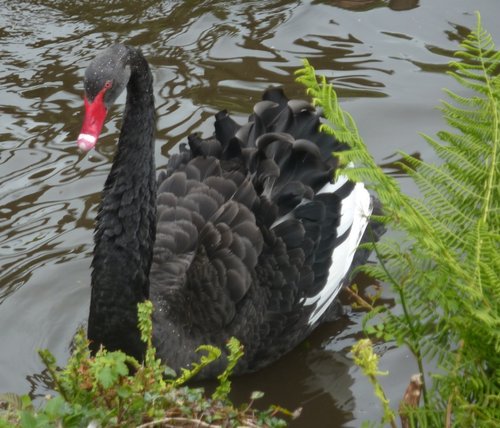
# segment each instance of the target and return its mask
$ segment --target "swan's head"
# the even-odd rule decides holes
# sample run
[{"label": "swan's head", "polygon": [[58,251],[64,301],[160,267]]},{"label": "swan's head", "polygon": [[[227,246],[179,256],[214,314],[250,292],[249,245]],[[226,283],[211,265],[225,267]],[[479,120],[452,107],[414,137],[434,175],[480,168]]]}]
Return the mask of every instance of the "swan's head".
[{"label": "swan's head", "polygon": [[92,149],[95,145],[102,129],[107,113],[115,101],[125,88],[130,78],[129,54],[129,50],[125,45],[117,44],[107,49],[96,57],[90,64],[85,73],[84,82],[84,96],[85,114],[82,128],[78,138],[77,143],[80,149],[86,151]]}]

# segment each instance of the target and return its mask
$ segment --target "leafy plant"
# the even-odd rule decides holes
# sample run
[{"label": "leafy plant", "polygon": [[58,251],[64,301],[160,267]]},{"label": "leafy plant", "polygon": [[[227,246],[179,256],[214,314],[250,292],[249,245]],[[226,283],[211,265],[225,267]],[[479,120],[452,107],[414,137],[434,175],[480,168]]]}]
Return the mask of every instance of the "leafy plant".
[{"label": "leafy plant", "polygon": [[365,181],[377,194],[386,212],[379,219],[404,234],[402,239],[387,239],[373,246],[381,263],[362,267],[364,271],[393,287],[398,297],[402,314],[395,314],[382,305],[370,312],[365,321],[365,331],[375,337],[407,346],[415,357],[421,373],[425,373],[424,365],[431,362],[439,368],[429,373],[432,385],[423,384],[424,407],[404,409],[412,425],[427,426],[498,426],[500,419],[500,215],[500,161],[500,54],[495,48],[492,37],[482,28],[479,13],[476,27],[462,43],[451,66],[450,75],[473,95],[462,96],[447,90],[452,102],[443,102],[441,108],[444,119],[455,130],[438,132],[438,139],[423,136],[443,162],[439,165],[430,164],[404,154],[400,165],[419,187],[422,198],[413,198],[403,194],[397,182],[378,168],[363,143],[352,117],[340,108],[334,90],[323,78],[318,82],[313,68],[306,61],[297,79],[306,85],[316,104],[322,107],[329,124],[323,124],[323,130],[350,144],[352,150],[336,153],[343,165],[357,165],[338,172],[356,181]]},{"label": "leafy plant", "polygon": [[[184,385],[204,367],[222,355],[220,349],[210,346],[201,346],[198,351],[205,353],[198,363],[193,363],[191,369],[184,369],[178,378],[167,378],[174,373],[157,359],[151,339],[152,329],[151,317],[152,305],[149,301],[139,305],[139,323],[142,339],[147,345],[145,360],[143,364],[119,351],[109,352],[104,349],[99,350],[95,356],[91,356],[84,331],[79,331],[75,338],[75,349],[64,369],[58,368],[54,356],[46,350],[40,351],[40,355],[49,373],[55,389],[59,395],[48,398],[40,409],[36,409],[28,396],[20,397],[14,394],[0,394],[0,403],[4,403],[3,410],[0,404],[0,427],[19,426],[25,428],[59,426],[70,427],[93,426],[120,427],[124,426],[151,427],[155,426],[246,427],[283,427],[287,423],[276,415],[290,413],[278,407],[272,407],[265,411],[258,411],[246,404],[237,409],[228,399],[230,388],[229,376],[243,353],[241,344],[233,337],[228,344],[228,367],[219,378],[220,382],[212,397],[207,397],[202,388],[191,388]],[[251,403],[260,396],[260,392],[251,395]]]},{"label": "leafy plant", "polygon": [[368,377],[374,388],[374,393],[383,405],[384,415],[381,421],[390,423],[392,428],[396,428],[394,412],[390,409],[389,402],[377,377],[382,375],[384,376],[388,375],[388,372],[381,372],[378,367],[379,357],[373,351],[372,342],[368,339],[362,339],[355,344],[352,348],[352,350],[354,361],[362,370],[364,374]]}]

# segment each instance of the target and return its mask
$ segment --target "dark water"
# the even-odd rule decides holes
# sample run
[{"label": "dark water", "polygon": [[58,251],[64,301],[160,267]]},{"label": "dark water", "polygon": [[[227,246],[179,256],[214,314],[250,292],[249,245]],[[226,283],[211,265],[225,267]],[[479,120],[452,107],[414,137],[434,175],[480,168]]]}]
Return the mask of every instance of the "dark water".
[{"label": "dark water", "polygon": [[[0,391],[44,393],[44,375],[35,349],[48,347],[63,363],[76,328],[86,322],[89,296],[89,266],[91,257],[93,224],[100,192],[112,159],[123,98],[109,122],[97,150],[87,157],[78,152],[75,141],[81,123],[83,70],[97,52],[117,40],[141,47],[152,64],[158,113],[157,166],[164,165],[169,152],[193,130],[211,133],[211,115],[224,107],[243,121],[262,90],[270,85],[283,85],[290,96],[304,96],[304,89],[295,83],[293,73],[306,56],[319,72],[333,78],[345,109],[352,113],[377,162],[385,165],[398,158],[397,151],[419,152],[426,161],[434,158],[417,132],[432,134],[443,126],[436,107],[444,86],[457,90],[457,85],[445,75],[446,65],[458,43],[475,24],[474,10],[481,10],[484,24],[499,44],[499,0],[287,1],[126,1],[100,2],[49,0],[11,2],[0,1],[0,273]],[[252,389],[264,390],[268,401],[292,408],[303,406],[303,415],[292,425],[296,427],[358,427],[364,419],[376,419],[380,409],[368,383],[353,364],[348,350],[360,335],[361,314],[353,313],[338,322],[321,327],[306,343],[271,368],[236,381],[235,395],[246,398]],[[380,344],[382,367],[392,372],[383,382],[395,408],[416,366],[407,351]],[[411,193],[415,189],[402,177],[401,184]]]}]

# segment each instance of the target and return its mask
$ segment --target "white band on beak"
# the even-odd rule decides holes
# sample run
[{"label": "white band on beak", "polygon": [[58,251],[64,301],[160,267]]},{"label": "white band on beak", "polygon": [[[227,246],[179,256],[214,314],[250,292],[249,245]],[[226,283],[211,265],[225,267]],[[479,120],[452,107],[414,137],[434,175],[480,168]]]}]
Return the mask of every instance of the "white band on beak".
[{"label": "white band on beak", "polygon": [[82,133],[78,135],[77,143],[78,147],[83,151],[87,151],[91,150],[95,146],[97,139],[95,136],[88,134]]}]

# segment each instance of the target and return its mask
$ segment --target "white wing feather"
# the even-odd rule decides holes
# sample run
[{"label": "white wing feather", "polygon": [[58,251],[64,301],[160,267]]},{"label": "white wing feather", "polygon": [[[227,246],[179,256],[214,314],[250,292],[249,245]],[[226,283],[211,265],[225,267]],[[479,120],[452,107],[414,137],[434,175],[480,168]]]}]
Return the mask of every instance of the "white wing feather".
[{"label": "white wing feather", "polygon": [[[354,255],[369,221],[369,217],[372,211],[371,198],[363,183],[357,183],[351,193],[341,201],[341,216],[340,223],[337,230],[337,236],[340,237],[345,233],[349,234],[346,238],[339,246],[334,249],[332,257],[332,263],[330,267],[326,284],[320,292],[314,296],[305,299],[304,304],[309,305],[315,304],[316,306],[309,319],[309,324],[311,325],[317,322],[321,316],[328,308],[338,294],[342,287],[346,276],[352,263]],[[343,184],[347,182],[347,177],[341,175],[335,183],[329,183],[322,188],[318,193],[335,193]]]}]

